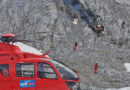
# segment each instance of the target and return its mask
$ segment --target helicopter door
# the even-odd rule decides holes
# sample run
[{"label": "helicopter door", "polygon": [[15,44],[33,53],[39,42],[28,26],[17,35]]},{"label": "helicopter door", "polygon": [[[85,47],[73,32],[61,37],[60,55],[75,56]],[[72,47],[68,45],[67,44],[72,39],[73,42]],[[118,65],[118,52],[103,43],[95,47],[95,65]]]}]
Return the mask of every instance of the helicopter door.
[{"label": "helicopter door", "polygon": [[34,63],[27,63],[29,62],[25,63],[26,62],[22,63],[16,63],[16,67],[15,65],[16,69],[16,74],[15,81],[16,85],[15,83],[15,89],[18,90],[35,90],[35,75],[34,70],[35,72],[34,65],[35,67]]},{"label": "helicopter door", "polygon": [[[11,74],[8,72],[12,70],[8,70],[10,69],[9,64],[0,64],[0,89],[3,90],[9,90],[11,88],[9,88],[11,85],[10,81],[11,83]],[[7,86],[8,86],[8,87],[7,88]]]},{"label": "helicopter door", "polygon": [[54,69],[54,67],[52,68],[53,67],[49,64],[44,62],[38,62],[37,65],[37,73],[36,86],[36,90],[44,90],[42,89],[47,90],[68,90],[66,89],[65,88],[63,85],[63,80],[60,78],[59,77]]}]

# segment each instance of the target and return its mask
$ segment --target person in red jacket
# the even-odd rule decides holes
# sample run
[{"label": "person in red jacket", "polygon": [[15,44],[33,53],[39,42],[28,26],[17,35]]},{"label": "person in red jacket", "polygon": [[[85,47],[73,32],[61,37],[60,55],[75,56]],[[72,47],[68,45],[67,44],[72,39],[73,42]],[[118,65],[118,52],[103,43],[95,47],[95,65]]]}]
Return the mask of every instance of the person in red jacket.
[{"label": "person in red jacket", "polygon": [[78,46],[78,43],[76,42],[75,41],[73,50],[76,51]]},{"label": "person in red jacket", "polygon": [[98,65],[97,61],[94,65],[94,73],[97,74]]}]

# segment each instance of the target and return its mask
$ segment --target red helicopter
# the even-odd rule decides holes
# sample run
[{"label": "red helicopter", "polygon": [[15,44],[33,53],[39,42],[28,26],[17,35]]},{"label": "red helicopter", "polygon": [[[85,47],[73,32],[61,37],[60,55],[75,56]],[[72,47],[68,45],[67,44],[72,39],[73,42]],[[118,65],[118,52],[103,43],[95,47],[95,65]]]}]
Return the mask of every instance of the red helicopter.
[{"label": "red helicopter", "polygon": [[80,90],[80,79],[78,74],[79,73],[74,70],[73,70],[58,62],[53,60],[52,61],[50,57],[47,57],[48,52],[41,55],[36,54],[22,51],[21,50],[18,46],[14,45],[15,42],[23,41],[27,41],[25,40],[18,40],[14,34],[3,34],[0,38],[1,42],[0,40],[0,90]]}]

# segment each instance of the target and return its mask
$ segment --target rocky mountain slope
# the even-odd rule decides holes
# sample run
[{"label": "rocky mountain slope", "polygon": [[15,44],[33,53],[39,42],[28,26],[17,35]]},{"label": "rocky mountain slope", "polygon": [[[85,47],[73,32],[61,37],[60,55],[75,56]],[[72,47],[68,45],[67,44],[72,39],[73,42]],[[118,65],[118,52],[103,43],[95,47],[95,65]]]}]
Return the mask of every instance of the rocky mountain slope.
[{"label": "rocky mountain slope", "polygon": [[[73,18],[74,20],[73,14],[78,16],[73,9],[69,8],[64,4],[63,0],[0,0],[0,33],[13,33],[19,35],[19,38],[24,39],[34,40],[37,42],[31,43],[26,43],[33,46],[46,52],[47,50],[51,50],[50,56],[53,59],[63,62],[71,67],[76,69],[80,73],[81,81],[81,86],[82,90],[104,90],[107,88],[117,88],[126,87],[130,86],[130,73],[126,72],[125,68],[123,66],[124,63],[130,63],[130,29],[129,25],[130,17],[130,0],[79,0],[85,8],[90,8],[93,13],[101,16],[103,25],[105,26],[105,30],[107,30],[109,34],[99,36],[89,28],[87,24],[79,15],[78,19],[79,19],[78,24],[73,24]],[[98,69],[97,74],[94,74],[94,68],[93,66],[96,62],[100,65]],[[76,41],[78,46],[76,51],[72,50]],[[51,31],[51,33],[41,33],[46,31]],[[124,27],[122,27],[122,22],[125,22]],[[38,34],[32,34],[36,32]]]}]

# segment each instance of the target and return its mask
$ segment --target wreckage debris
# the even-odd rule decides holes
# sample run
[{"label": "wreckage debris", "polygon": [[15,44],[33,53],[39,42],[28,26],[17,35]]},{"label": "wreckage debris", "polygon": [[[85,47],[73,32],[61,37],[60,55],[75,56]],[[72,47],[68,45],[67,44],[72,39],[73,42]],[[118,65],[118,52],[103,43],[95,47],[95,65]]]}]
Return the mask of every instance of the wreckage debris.
[{"label": "wreckage debris", "polygon": [[[83,4],[78,0],[64,0],[65,5],[71,10],[73,11],[73,9],[76,13],[77,11],[77,14],[80,14],[76,16],[78,16],[88,24],[88,25],[95,33],[100,34],[100,33],[104,34],[103,31],[104,31],[104,27],[101,23],[100,25],[101,19],[102,18],[98,15],[95,15],[89,8],[87,9],[83,6],[85,5],[81,5]],[[75,19],[74,20],[73,24],[77,24],[78,23],[78,19],[73,18]]]},{"label": "wreckage debris", "polygon": [[73,24],[78,24],[78,18],[74,18]]}]

